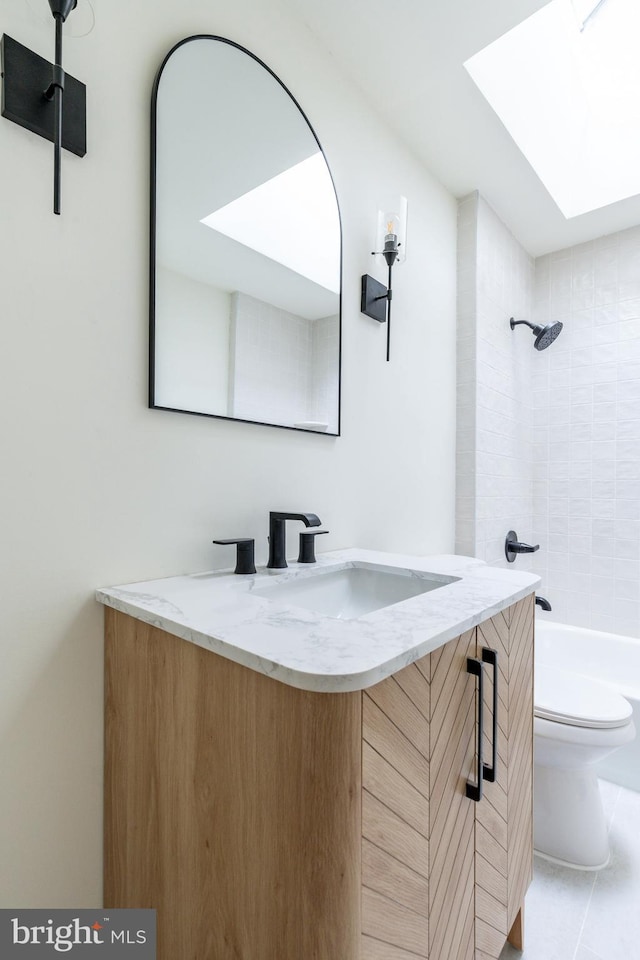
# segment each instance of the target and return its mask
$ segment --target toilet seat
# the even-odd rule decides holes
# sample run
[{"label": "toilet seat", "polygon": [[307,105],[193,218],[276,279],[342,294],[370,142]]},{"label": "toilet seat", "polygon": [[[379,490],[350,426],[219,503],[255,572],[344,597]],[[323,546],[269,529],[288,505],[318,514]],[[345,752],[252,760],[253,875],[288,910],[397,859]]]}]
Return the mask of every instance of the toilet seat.
[{"label": "toilet seat", "polygon": [[601,729],[622,727],[628,724],[632,715],[632,707],[625,698],[598,681],[550,666],[537,663],[535,671],[534,712],[536,717],[568,726]]}]

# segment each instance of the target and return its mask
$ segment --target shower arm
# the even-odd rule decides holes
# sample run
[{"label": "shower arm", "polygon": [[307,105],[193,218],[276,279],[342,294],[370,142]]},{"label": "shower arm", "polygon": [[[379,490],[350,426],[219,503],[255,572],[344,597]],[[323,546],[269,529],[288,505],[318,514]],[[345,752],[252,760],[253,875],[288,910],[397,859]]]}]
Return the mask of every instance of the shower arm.
[{"label": "shower arm", "polygon": [[516,321],[513,317],[510,320],[510,325],[512,330],[516,325],[526,325],[535,332],[540,330],[541,327],[532,323],[528,321],[520,320]]}]

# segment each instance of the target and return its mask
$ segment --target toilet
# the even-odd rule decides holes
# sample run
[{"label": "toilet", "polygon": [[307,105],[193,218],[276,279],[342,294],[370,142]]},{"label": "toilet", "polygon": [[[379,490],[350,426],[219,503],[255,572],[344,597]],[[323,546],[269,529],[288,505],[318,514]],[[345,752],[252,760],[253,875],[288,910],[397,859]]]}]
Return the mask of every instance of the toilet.
[{"label": "toilet", "polygon": [[610,861],[607,828],[598,785],[596,764],[608,754],[636,737],[631,705],[621,695],[598,681],[545,664],[536,663],[534,701],[534,848],[538,854],[561,864],[587,870],[601,869]]}]

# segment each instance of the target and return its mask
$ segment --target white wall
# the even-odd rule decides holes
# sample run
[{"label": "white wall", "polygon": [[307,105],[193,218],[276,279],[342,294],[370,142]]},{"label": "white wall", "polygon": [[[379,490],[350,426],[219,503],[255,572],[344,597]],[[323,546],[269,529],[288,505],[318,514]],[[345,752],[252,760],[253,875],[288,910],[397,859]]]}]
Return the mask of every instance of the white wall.
[{"label": "white wall", "polygon": [[541,592],[552,602],[554,620],[640,637],[640,228],[634,228],[574,247],[561,250],[536,260],[536,323],[564,322],[564,330],[551,347],[542,353],[532,384],[534,391],[534,502],[536,535],[548,548],[536,555],[536,569],[543,577]]},{"label": "white wall", "polygon": [[[91,597],[94,587],[226,565],[232,560],[227,549],[210,545],[214,536],[255,535],[259,560],[265,561],[268,509],[315,510],[330,530],[324,549],[355,545],[420,553],[452,551],[454,519],[455,311],[456,203],[392,136],[307,30],[284,15],[276,2],[193,0],[180,4],[115,0],[96,5],[97,25],[89,37],[66,42],[65,67],[88,84],[88,156],[64,156],[62,217],[51,215],[52,146],[5,120],[0,120],[0,254],[3,342],[0,377],[2,480],[0,759],[0,904],[7,906],[93,906],[101,903],[102,610]],[[247,46],[274,69],[303,105],[326,151],[340,198],[344,238],[343,436],[337,439],[147,409],[148,135],[150,89],[155,71],[168,48],[181,37],[202,32],[224,35]],[[411,222],[409,258],[395,273],[392,363],[384,363],[385,328],[359,314],[360,274],[372,270],[371,239],[380,195],[390,191],[409,197]],[[0,29],[49,57],[54,27],[22,1],[0,0]]]},{"label": "white wall", "polygon": [[[529,541],[533,534],[532,499],[532,403],[531,380],[535,352],[530,332],[524,328],[510,329],[509,318],[532,320],[534,262],[483,198],[476,193],[460,202],[458,220],[459,239],[458,254],[458,458],[456,547],[459,553],[468,553],[495,565],[507,566],[503,547],[508,530],[515,529],[521,541]],[[518,569],[530,569],[530,557],[522,556],[517,559]]]}]

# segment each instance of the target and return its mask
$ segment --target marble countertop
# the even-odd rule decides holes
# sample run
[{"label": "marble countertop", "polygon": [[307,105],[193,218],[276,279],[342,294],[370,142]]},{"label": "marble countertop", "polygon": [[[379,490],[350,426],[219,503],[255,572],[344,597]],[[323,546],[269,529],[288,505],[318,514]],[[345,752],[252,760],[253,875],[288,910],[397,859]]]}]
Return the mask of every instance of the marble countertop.
[{"label": "marble countertop", "polygon": [[[368,688],[535,591],[540,578],[530,573],[494,567],[472,558],[444,555],[418,557],[352,548],[319,555],[314,566],[292,562],[286,570],[259,569],[255,575],[237,576],[227,570],[172,577],[99,589],[95,597],[103,604],[294,687],[321,692],[346,692]],[[439,588],[354,619],[339,619],[252,593],[266,586],[354,566],[385,570],[405,570],[415,577],[459,578]]]}]

